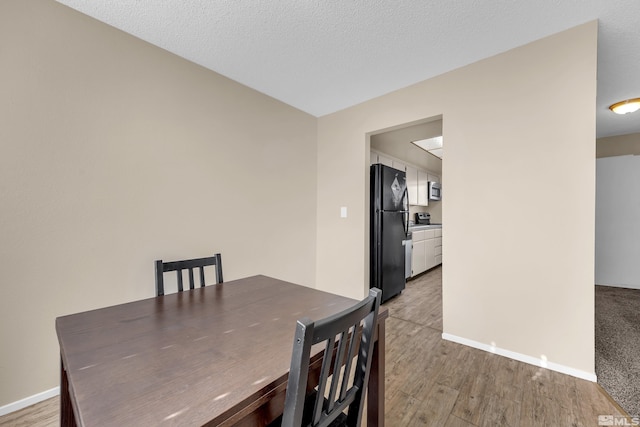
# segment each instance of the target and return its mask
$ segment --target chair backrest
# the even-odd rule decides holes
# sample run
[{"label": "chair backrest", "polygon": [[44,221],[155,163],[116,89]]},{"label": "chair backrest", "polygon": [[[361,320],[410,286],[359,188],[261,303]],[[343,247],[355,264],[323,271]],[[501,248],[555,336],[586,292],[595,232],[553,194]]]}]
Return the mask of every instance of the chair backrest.
[{"label": "chair backrest", "polygon": [[160,260],[155,261],[156,287],[156,296],[164,295],[164,273],[173,271],[177,271],[177,284],[178,292],[183,292],[183,270],[188,270],[189,280],[189,288],[193,290],[195,286],[194,279],[194,274],[193,269],[199,268],[200,287],[205,287],[205,282],[204,267],[211,266],[215,266],[216,275],[216,279],[215,283],[223,283],[221,255],[222,254],[218,253],[211,257],[177,261],[165,262]]},{"label": "chair backrest", "polygon": [[[286,427],[301,426],[304,412],[305,425],[316,427],[328,425],[339,416],[345,418],[343,411],[348,407],[346,426],[359,426],[361,421],[366,388],[368,384],[376,325],[382,292],[376,288],[371,288],[368,297],[352,307],[337,314],[315,322],[307,318],[298,320],[293,344],[293,351],[287,387],[282,425]],[[315,399],[308,399],[307,394],[311,346],[326,341]],[[327,390],[328,376],[333,373],[329,388]],[[355,372],[351,375],[354,365],[353,360],[357,356]]]}]

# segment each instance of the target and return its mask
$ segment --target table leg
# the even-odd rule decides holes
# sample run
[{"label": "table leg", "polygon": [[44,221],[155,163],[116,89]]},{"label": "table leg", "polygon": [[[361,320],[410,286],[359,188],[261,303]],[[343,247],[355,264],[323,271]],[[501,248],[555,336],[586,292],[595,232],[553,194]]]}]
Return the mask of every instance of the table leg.
[{"label": "table leg", "polygon": [[67,375],[63,360],[61,357],[60,364],[61,373],[60,386],[60,425],[63,427],[75,427],[76,425],[73,409],[69,392],[69,387]]},{"label": "table leg", "polygon": [[385,386],[385,325],[386,319],[378,319],[377,334],[378,339],[375,342],[372,357],[372,363],[368,387],[367,400],[367,427],[384,427]]}]

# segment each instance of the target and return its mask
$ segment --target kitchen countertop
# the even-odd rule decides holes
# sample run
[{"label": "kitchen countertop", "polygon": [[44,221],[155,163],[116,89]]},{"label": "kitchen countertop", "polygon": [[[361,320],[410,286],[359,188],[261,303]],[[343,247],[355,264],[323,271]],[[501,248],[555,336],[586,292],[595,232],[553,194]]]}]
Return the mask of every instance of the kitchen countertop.
[{"label": "kitchen countertop", "polygon": [[410,225],[409,230],[412,231],[418,231],[422,230],[435,229],[442,228],[442,224],[431,224],[429,225]]}]

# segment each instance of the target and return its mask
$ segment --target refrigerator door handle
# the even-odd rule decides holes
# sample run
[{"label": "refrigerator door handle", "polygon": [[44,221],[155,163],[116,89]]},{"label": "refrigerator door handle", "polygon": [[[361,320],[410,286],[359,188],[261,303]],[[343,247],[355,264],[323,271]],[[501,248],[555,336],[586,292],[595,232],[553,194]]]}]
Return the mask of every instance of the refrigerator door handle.
[{"label": "refrigerator door handle", "polygon": [[405,236],[408,234],[409,230],[409,205],[408,194],[408,190],[405,186],[403,198],[403,208],[405,209],[403,212],[403,220],[404,226]]}]

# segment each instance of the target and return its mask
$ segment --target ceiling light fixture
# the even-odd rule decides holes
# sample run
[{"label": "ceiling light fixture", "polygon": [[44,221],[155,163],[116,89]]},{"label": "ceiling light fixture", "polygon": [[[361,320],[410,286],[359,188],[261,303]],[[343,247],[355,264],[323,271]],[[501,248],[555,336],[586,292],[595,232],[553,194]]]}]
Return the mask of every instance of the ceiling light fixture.
[{"label": "ceiling light fixture", "polygon": [[433,155],[442,159],[443,155],[443,136],[438,136],[436,137],[421,140],[413,141],[411,142],[414,144]]},{"label": "ceiling light fixture", "polygon": [[608,108],[616,114],[625,114],[634,112],[640,110],[640,98],[634,98],[615,103]]}]

